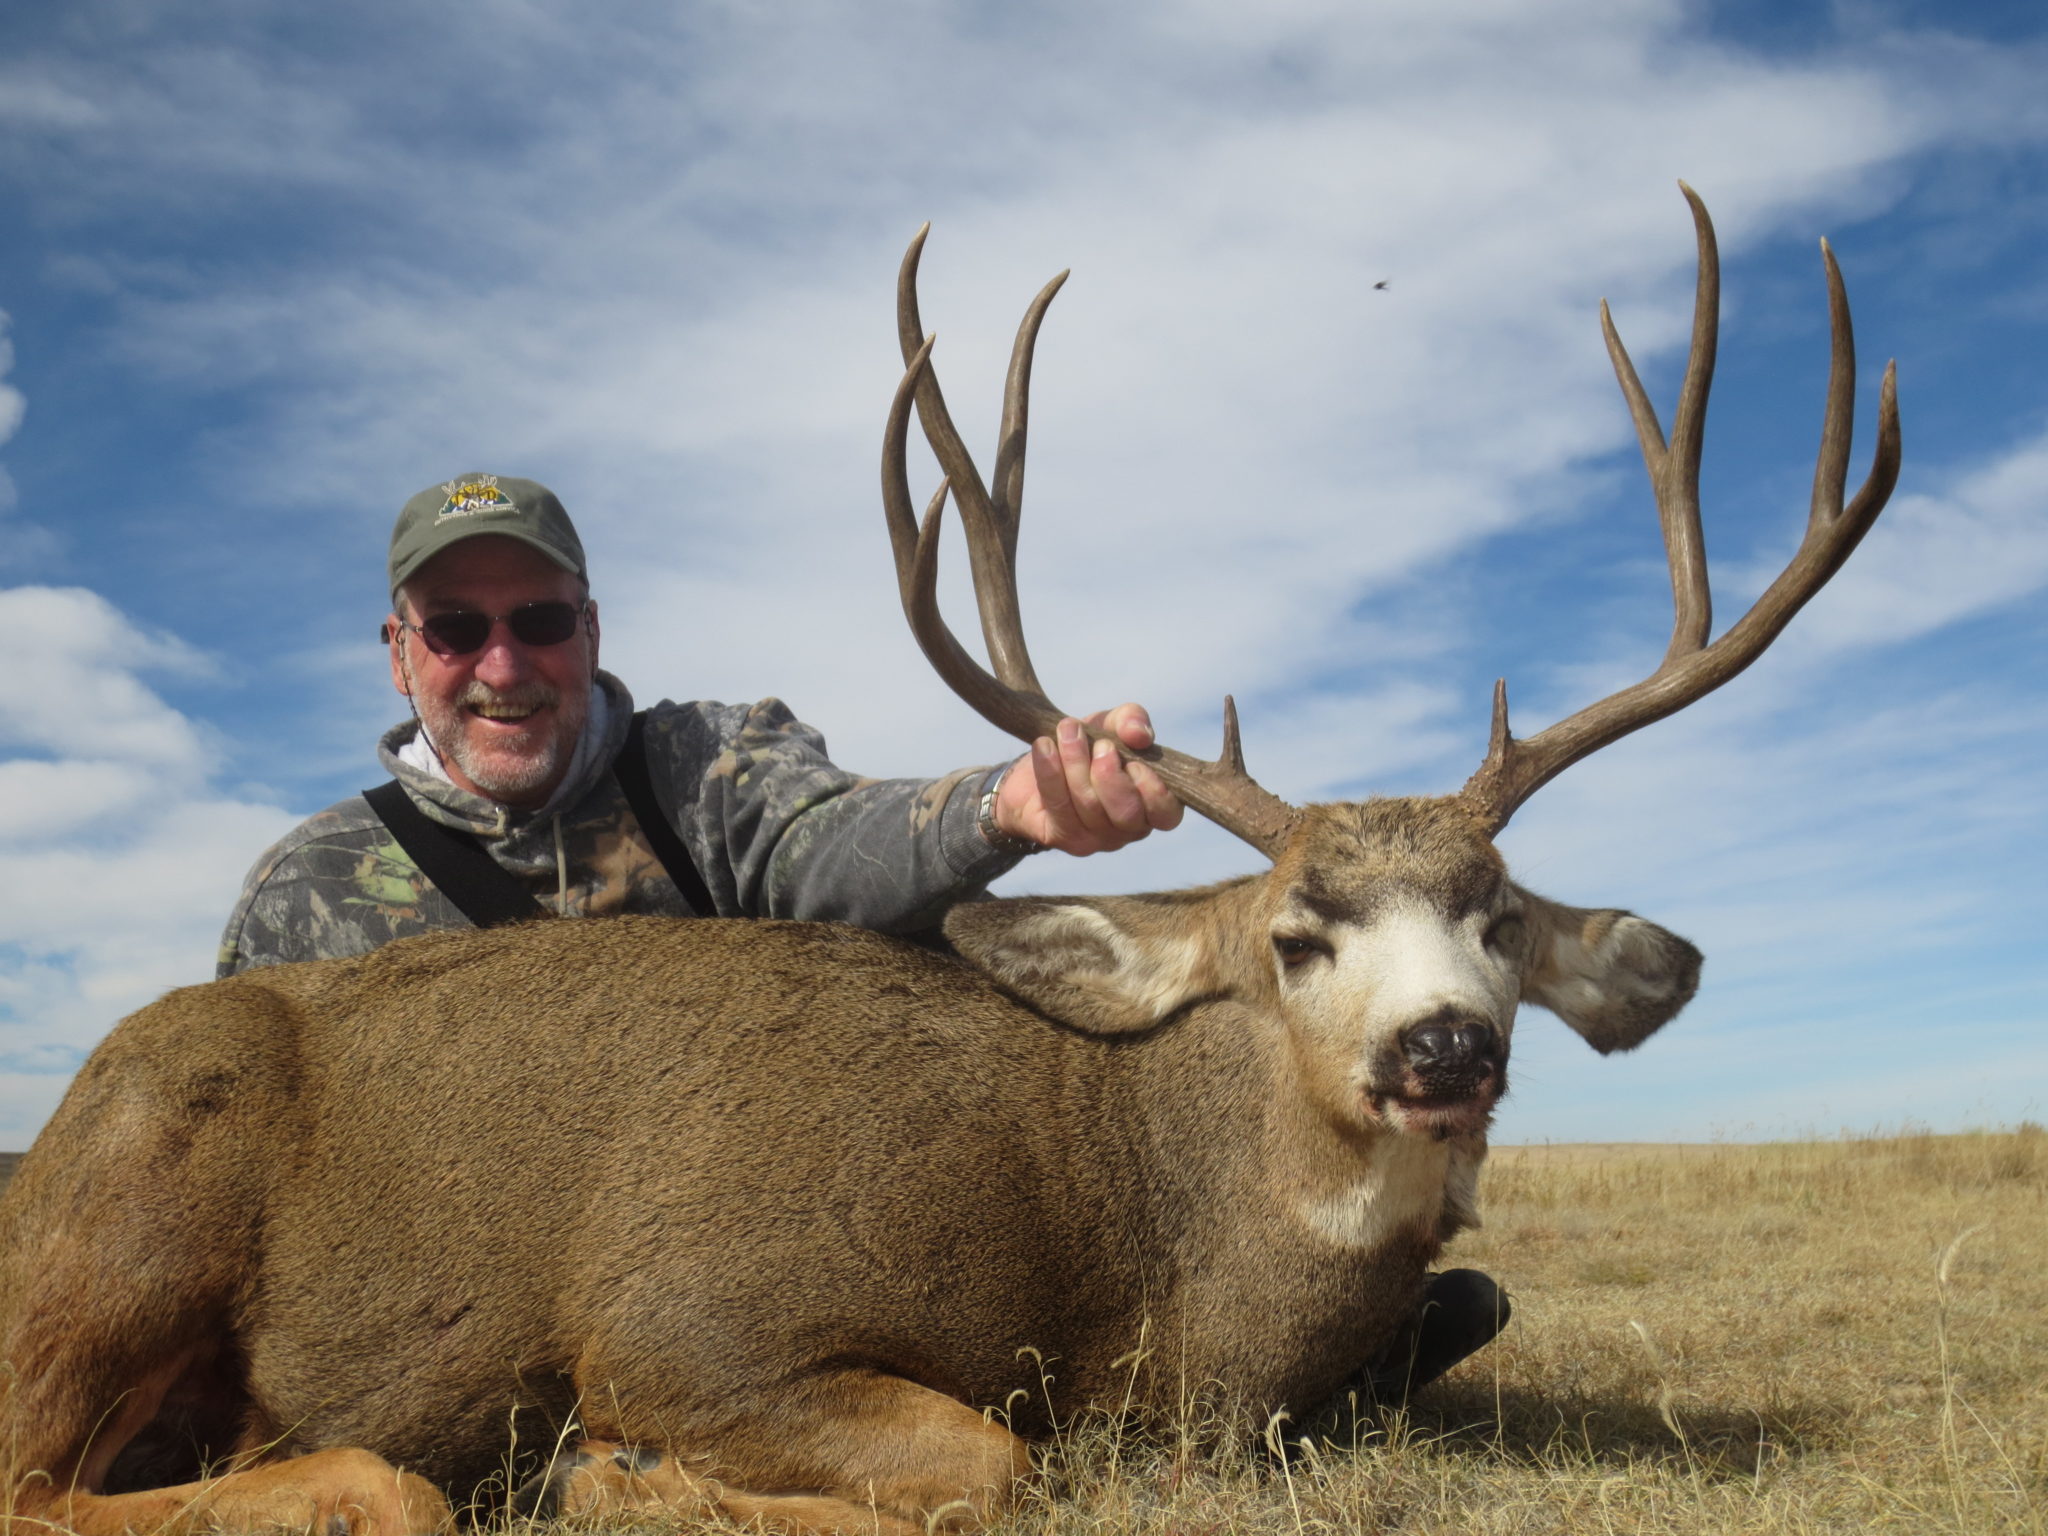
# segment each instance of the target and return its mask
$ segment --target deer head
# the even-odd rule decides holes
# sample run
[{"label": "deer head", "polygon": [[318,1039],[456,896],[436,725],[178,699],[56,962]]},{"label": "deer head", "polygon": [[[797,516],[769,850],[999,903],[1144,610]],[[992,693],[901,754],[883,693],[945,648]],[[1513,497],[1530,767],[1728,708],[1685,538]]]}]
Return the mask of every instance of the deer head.
[{"label": "deer head", "polygon": [[[1138,753],[1187,804],[1273,859],[1271,872],[1201,891],[1156,896],[991,902],[957,908],[946,929],[958,948],[1009,989],[1074,1026],[1108,1033],[1154,1027],[1197,1001],[1229,997],[1282,1026],[1312,1065],[1307,1077],[1337,1123],[1450,1136],[1481,1130],[1503,1090],[1515,1005],[1526,999],[1553,1010],[1600,1052],[1632,1048],[1681,1009],[1697,987],[1700,953],[1686,941],[1625,911],[1565,907],[1515,885],[1492,841],[1522,802],[1573,762],[1709,693],[1750,665],[1843,563],[1880,513],[1897,479],[1900,451],[1893,368],[1884,374],[1874,466],[1853,501],[1843,504],[1855,386],[1850,310],[1832,251],[1821,242],[1833,325],[1830,379],[1807,534],[1787,567],[1741,619],[1714,639],[1697,482],[1718,327],[1719,264],[1711,222],[1698,196],[1681,182],[1697,228],[1698,272],[1692,343],[1668,441],[1603,302],[1602,327],[1652,481],[1671,572],[1676,622],[1665,658],[1650,676],[1521,741],[1509,730],[1505,681],[1496,685],[1488,754],[1462,789],[1450,797],[1291,807],[1246,773],[1233,701],[1225,698],[1223,752],[1210,762],[1161,746]],[[952,688],[990,722],[1027,741],[1051,733],[1062,714],[1039,684],[1024,641],[1015,574],[1032,356],[1039,326],[1066,273],[1049,282],[1027,310],[1012,353],[991,490],[956,433],[933,369],[914,291],[925,229],[906,252],[898,283],[898,327],[906,369],[887,420],[881,481],[904,610],[924,654]],[[959,502],[991,672],[959,644],[936,607],[936,556],[948,495]],[[912,403],[945,476],[919,521],[913,514],[904,457]]]}]

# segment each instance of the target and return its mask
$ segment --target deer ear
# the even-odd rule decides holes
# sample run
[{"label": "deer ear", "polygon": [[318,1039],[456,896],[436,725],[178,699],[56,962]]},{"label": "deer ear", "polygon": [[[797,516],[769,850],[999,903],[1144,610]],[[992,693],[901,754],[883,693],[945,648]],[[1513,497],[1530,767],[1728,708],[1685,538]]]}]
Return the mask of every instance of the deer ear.
[{"label": "deer ear", "polygon": [[1634,1048],[1681,1010],[1697,989],[1702,955],[1689,941],[1632,914],[1614,909],[1580,909],[1524,893],[1533,934],[1531,961],[1523,981],[1522,999],[1549,1008],[1601,1054]]},{"label": "deer ear", "polygon": [[1168,932],[1156,904],[1143,897],[1118,898],[1020,898],[961,904],[949,911],[943,930],[957,950],[1007,991],[1059,1021],[1090,1033],[1113,1034],[1148,1029],[1215,987],[1202,943],[1184,931]]}]

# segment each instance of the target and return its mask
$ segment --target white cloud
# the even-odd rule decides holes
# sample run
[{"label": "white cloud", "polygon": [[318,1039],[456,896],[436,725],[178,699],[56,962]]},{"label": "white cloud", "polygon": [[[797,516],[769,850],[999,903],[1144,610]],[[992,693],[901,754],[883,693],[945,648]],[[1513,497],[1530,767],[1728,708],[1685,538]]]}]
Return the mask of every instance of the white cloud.
[{"label": "white cloud", "polygon": [[0,746],[129,761],[186,778],[202,770],[208,753],[193,723],[166,705],[139,680],[138,673],[167,670],[191,676],[205,666],[196,653],[175,637],[142,632],[98,595],[81,589],[18,587],[0,591],[0,649],[12,663],[0,676]]},{"label": "white cloud", "polygon": [[31,70],[17,65],[0,72],[0,120],[17,132],[45,130],[74,131],[95,126],[104,120],[104,113],[92,101]]},{"label": "white cloud", "polygon": [[91,832],[96,826],[126,815],[146,802],[160,782],[147,770],[134,764],[102,761],[69,761],[17,759],[0,761],[0,842],[11,846],[64,839]]},{"label": "white cloud", "polygon": [[180,641],[141,630],[102,598],[83,590],[0,588],[0,649],[11,661],[0,677],[0,749],[38,754],[0,758],[0,851],[8,876],[0,885],[0,1145],[22,1146],[54,1105],[73,1067],[115,1020],[173,985],[210,979],[215,946],[248,864],[295,819],[274,807],[246,802],[216,789],[208,732],[165,703],[141,678],[152,670],[204,676],[205,663]]},{"label": "white cloud", "polygon": [[[19,502],[15,484],[4,468],[0,468],[0,567],[46,552],[51,542],[40,529],[25,525],[11,516]],[[5,381],[16,361],[9,333],[10,319],[5,310],[0,310],[0,445],[4,445],[20,427],[25,413],[25,401],[20,391]]]},{"label": "white cloud", "polygon": [[[19,429],[25,410],[25,401],[20,392],[10,385],[0,382],[0,444],[4,444]],[[4,311],[0,311],[0,379],[4,379],[14,366],[15,358],[12,342],[8,335],[9,318]],[[0,502],[0,511],[6,510],[6,502]]]},{"label": "white cloud", "polygon": [[0,898],[0,940],[36,954],[69,953],[86,966],[73,981],[90,998],[134,996],[159,990],[172,979],[209,980],[215,946],[245,872],[265,845],[289,829],[293,819],[276,810],[217,797],[193,798],[163,804],[141,827],[112,845],[9,850],[9,884]]},{"label": "white cloud", "polygon": [[2048,429],[1988,463],[1957,474],[1940,494],[1924,491],[1897,496],[1881,517],[1882,537],[1874,534],[1837,581],[1830,600],[1805,621],[1810,637],[1841,647],[1896,644],[2039,591],[2048,581]]}]

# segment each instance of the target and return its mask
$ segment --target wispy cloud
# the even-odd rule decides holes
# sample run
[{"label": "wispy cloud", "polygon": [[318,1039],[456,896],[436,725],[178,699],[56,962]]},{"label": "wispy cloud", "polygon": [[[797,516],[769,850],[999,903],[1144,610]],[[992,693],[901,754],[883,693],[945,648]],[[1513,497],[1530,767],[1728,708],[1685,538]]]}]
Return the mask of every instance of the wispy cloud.
[{"label": "wispy cloud", "polygon": [[1905,493],[1885,513],[1888,535],[1858,559],[1808,625],[1810,637],[1838,647],[1895,644],[2039,592],[2048,582],[2048,428],[1987,462],[1962,469],[1939,495]]},{"label": "wispy cloud", "polygon": [[[39,584],[0,594],[0,639],[34,661],[0,684],[9,866],[95,895],[9,908],[0,972],[22,1029],[71,1049],[89,1037],[87,999],[203,967],[238,873],[285,820],[367,779],[369,740],[395,709],[368,645],[390,512],[416,487],[470,466],[538,474],[567,495],[593,553],[609,658],[643,694],[785,695],[863,771],[917,774],[1010,751],[927,677],[898,617],[874,487],[881,410],[899,372],[889,298],[902,243],[929,217],[923,308],[956,417],[985,451],[1016,315],[1053,271],[1073,267],[1040,344],[1022,566],[1025,609],[1042,675],[1069,706],[1145,698],[1176,745],[1213,752],[1220,694],[1238,694],[1254,771],[1295,799],[1454,787],[1478,760],[1492,675],[1510,674],[1519,728],[1533,729],[1655,664],[1665,575],[1593,315],[1603,294],[1662,399],[1688,328],[1692,250],[1675,174],[1710,196],[1728,269],[1727,332],[1710,458],[1710,537],[1723,609],[1745,602],[1792,549],[1812,446],[1781,441],[1781,417],[1809,433],[1821,386],[1786,358],[1825,329],[1810,239],[1835,232],[1870,356],[1901,349],[1919,325],[1907,252],[1989,250],[2011,234],[1992,191],[1927,210],[1928,162],[2039,163],[2041,47],[1869,24],[1797,57],[1762,57],[1667,3],[1030,6],[566,7],[509,0],[451,11],[372,5],[312,36],[288,8],[112,7],[98,46],[39,31],[0,73],[0,176],[29,213],[35,255],[15,280],[68,319],[17,454],[45,451],[0,556]],[[1981,426],[1953,393],[2037,278],[1971,271],[1920,354],[1905,357],[1909,480],[1865,547],[1762,665],[1696,710],[1575,769],[1521,814],[1506,843],[1529,882],[1570,900],[1638,904],[1709,943],[1720,997],[1818,1014],[1916,944],[1942,953],[1894,991],[1933,1000],[1966,954],[2006,981],[2040,970],[1999,924],[2025,893],[2015,842],[2042,829],[2025,788],[2043,740],[2043,689],[2021,653],[2048,571],[2040,492],[2048,398]],[[1094,889],[1189,883],[1250,866],[1249,851],[1197,830],[1105,862],[1031,861],[1017,883]],[[101,512],[93,444],[99,460],[149,461],[148,496]],[[134,897],[164,879],[205,919]],[[948,611],[971,614],[948,548]],[[1766,519],[1754,486],[1794,489]],[[1693,1020],[1722,1040],[1711,991]]]},{"label": "wispy cloud", "polygon": [[201,770],[207,753],[192,723],[167,706],[138,679],[148,671],[200,672],[207,664],[176,637],[142,632],[99,595],[84,590],[25,587],[0,591],[0,646],[16,663],[0,679],[0,744],[15,749],[114,758],[187,780]]},{"label": "wispy cloud", "polygon": [[7,874],[0,886],[0,1141],[20,1143],[52,1108],[70,1073],[112,1021],[173,985],[208,979],[211,953],[252,853],[283,833],[295,818],[273,806],[251,803],[217,787],[222,756],[209,731],[169,705],[143,679],[150,672],[203,677],[208,663],[177,639],[145,632],[89,591],[28,587],[0,589],[0,648],[11,660],[0,681],[0,855]]},{"label": "wispy cloud", "polygon": [[[18,496],[13,479],[0,467],[0,568],[47,553],[51,542],[40,529],[12,517],[18,504]],[[0,309],[0,447],[20,428],[25,411],[25,401],[20,391],[6,380],[14,365],[14,350],[8,334],[9,316]]]}]

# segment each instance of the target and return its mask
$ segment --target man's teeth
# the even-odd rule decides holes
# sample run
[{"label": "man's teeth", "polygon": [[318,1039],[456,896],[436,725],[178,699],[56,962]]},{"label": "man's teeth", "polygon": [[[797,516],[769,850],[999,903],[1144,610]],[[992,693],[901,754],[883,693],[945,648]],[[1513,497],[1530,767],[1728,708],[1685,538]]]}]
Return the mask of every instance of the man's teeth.
[{"label": "man's teeth", "polygon": [[522,708],[507,706],[480,704],[473,707],[475,713],[489,719],[512,721],[522,720],[530,717],[535,711],[530,708]]}]

